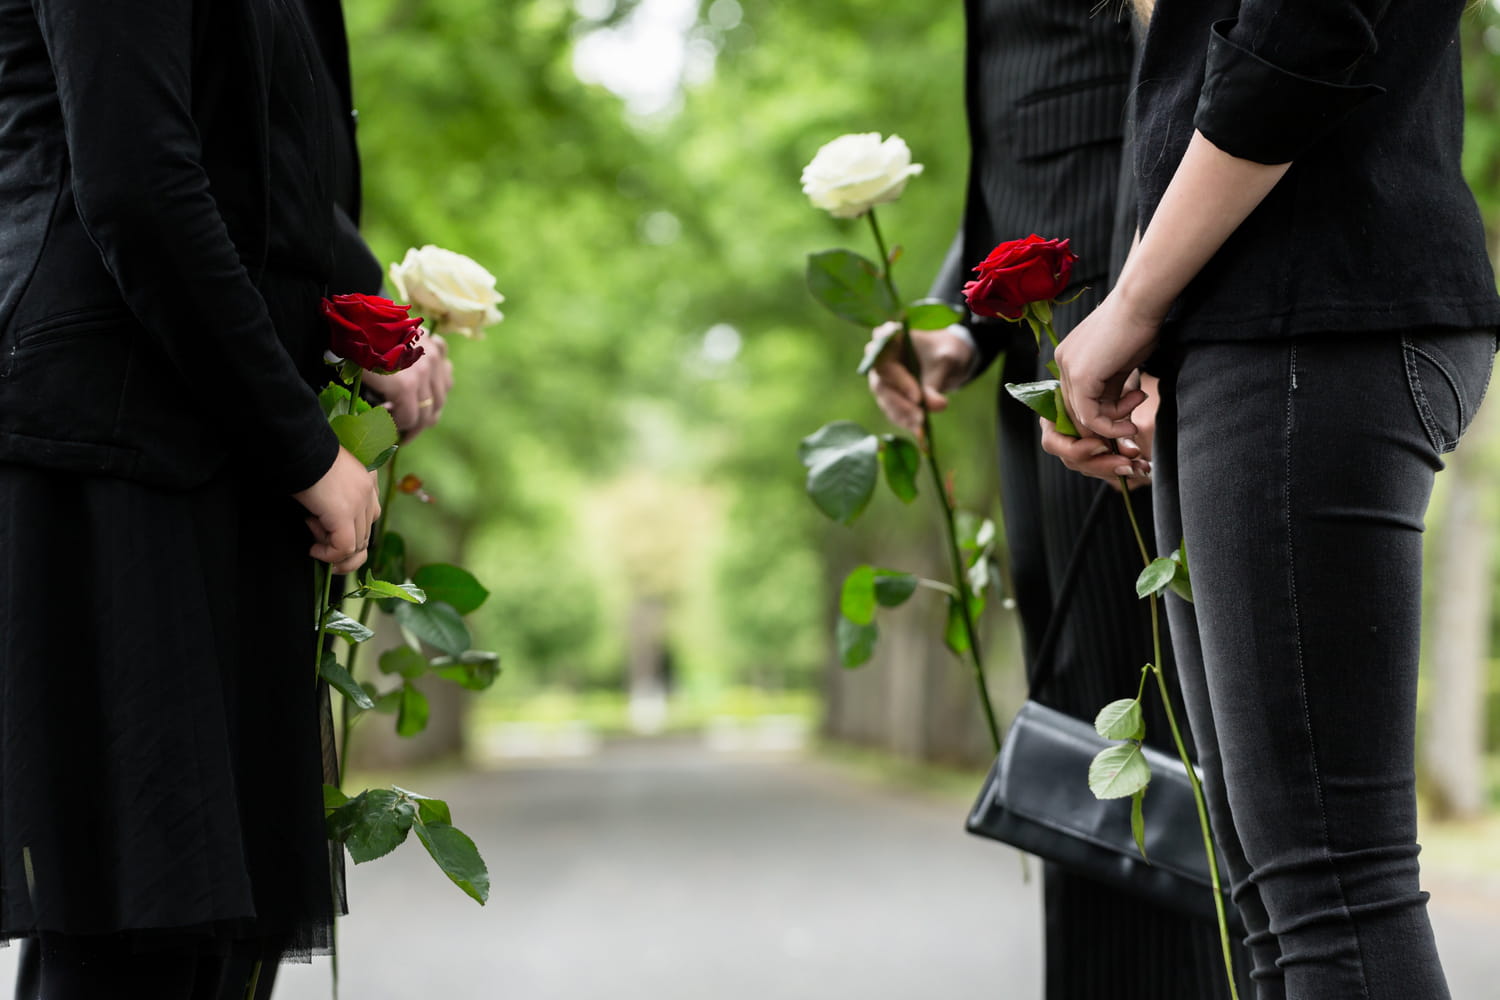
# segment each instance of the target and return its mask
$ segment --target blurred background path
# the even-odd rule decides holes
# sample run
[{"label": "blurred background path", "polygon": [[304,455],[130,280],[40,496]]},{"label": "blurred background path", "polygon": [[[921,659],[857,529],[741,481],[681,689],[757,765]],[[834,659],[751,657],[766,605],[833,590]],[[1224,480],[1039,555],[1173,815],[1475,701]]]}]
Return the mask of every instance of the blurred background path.
[{"label": "blurred background path", "polygon": [[[1040,995],[1037,883],[1024,884],[1017,854],[961,832],[965,802],[958,795],[908,791],[861,771],[811,755],[714,751],[699,739],[607,742],[595,755],[422,780],[423,791],[446,797],[489,861],[493,882],[491,901],[482,911],[439,876],[414,841],[384,859],[350,870],[351,917],[342,922],[342,1000],[597,1000],[902,1000],[949,997],[1031,1000]],[[1433,910],[1456,1000],[1489,1000],[1500,978],[1500,883],[1438,875],[1428,880],[1436,895]],[[330,995],[328,962],[283,969],[279,1000],[322,1000]],[[0,949],[0,983],[10,983],[15,952]]]}]

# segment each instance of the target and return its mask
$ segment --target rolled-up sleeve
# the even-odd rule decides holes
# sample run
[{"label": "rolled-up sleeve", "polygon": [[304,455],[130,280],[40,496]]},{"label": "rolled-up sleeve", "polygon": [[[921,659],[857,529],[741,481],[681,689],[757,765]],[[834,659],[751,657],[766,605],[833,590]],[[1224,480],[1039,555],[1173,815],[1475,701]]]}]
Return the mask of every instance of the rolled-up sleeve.
[{"label": "rolled-up sleeve", "polygon": [[1391,0],[1245,0],[1237,18],[1218,21],[1210,30],[1205,79],[1195,117],[1195,127],[1219,148],[1235,156],[1267,164],[1292,162],[1344,119],[1354,108],[1383,92],[1381,87],[1362,81],[1377,50],[1376,30]]}]

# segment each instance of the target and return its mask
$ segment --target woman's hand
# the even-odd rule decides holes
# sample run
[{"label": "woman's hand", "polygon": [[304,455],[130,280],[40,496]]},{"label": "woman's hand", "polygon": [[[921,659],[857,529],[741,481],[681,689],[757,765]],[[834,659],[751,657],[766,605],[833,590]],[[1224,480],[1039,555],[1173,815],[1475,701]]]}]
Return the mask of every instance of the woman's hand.
[{"label": "woman's hand", "polygon": [[1139,428],[1129,417],[1147,399],[1134,375],[1155,347],[1159,327],[1165,311],[1163,307],[1139,308],[1116,290],[1066,336],[1054,352],[1067,410],[1080,431],[1104,438],[1122,438],[1138,434]]},{"label": "woman's hand", "polygon": [[346,449],[341,448],[330,469],[312,486],[293,495],[312,515],[306,522],[316,541],[309,552],[313,558],[329,563],[336,573],[350,573],[365,563],[372,525],[381,513],[376,474],[370,471]]},{"label": "woman's hand", "polygon": [[[868,373],[869,387],[881,409],[892,422],[919,437],[922,425],[921,399],[925,398],[926,408],[930,413],[945,410],[948,403],[945,393],[959,386],[972,366],[975,352],[971,341],[950,328],[932,331],[914,330],[909,333],[922,373],[922,385],[919,390],[917,381],[901,361],[899,339],[893,339]],[[888,323],[872,331],[875,338],[885,335],[896,324]]]},{"label": "woman's hand", "polygon": [[1130,420],[1138,430],[1133,437],[1121,437],[1114,442],[1116,450],[1111,448],[1108,440],[1090,434],[1080,438],[1061,434],[1050,420],[1041,419],[1042,432],[1041,443],[1043,450],[1057,457],[1070,469],[1084,475],[1105,480],[1118,487],[1121,477],[1131,490],[1150,483],[1151,458],[1156,416],[1160,398],[1157,380],[1152,376],[1140,375],[1139,389],[1147,395],[1145,401],[1130,413]]},{"label": "woman's hand", "polygon": [[382,398],[383,404],[390,412],[404,443],[408,442],[422,432],[438,423],[448,394],[453,385],[453,364],[448,360],[446,343],[440,335],[429,334],[422,340],[428,349],[418,361],[405,370],[391,374],[366,373],[365,384]]}]

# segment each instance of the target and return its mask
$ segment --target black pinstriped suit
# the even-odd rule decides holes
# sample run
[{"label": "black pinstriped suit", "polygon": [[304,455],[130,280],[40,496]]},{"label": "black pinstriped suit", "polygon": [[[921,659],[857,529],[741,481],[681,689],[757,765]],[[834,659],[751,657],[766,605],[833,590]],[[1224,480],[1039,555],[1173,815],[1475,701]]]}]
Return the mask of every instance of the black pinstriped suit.
[{"label": "black pinstriped suit", "polygon": [[[1091,15],[1096,0],[965,0],[968,23],[967,90],[972,156],[966,217],[933,294],[954,300],[967,273],[997,242],[1029,235],[1070,239],[1079,258],[1074,289],[1088,288],[1077,302],[1056,312],[1060,336],[1100,300],[1133,228],[1133,200],[1122,189],[1121,158],[1133,56],[1130,26],[1116,4]],[[1045,867],[1047,1000],[1216,1000],[1227,995],[1215,928],[1151,906],[1050,865]],[[1038,699],[1087,719],[1108,701],[1132,695],[1151,651],[1149,621],[1132,588],[1140,563],[1121,502],[1109,496],[1055,649],[1056,671]],[[999,423],[1002,502],[1029,675],[1036,672],[1038,647],[1053,613],[1056,589],[1098,482],[1074,474],[1040,451],[1035,415],[1000,390]],[[1001,383],[1047,377],[1025,326],[985,320],[971,327],[984,364],[1001,362]],[[1147,716],[1152,742],[1170,746],[1165,720],[1158,709]],[[1142,524],[1151,525],[1149,494],[1141,490],[1133,496]]]}]

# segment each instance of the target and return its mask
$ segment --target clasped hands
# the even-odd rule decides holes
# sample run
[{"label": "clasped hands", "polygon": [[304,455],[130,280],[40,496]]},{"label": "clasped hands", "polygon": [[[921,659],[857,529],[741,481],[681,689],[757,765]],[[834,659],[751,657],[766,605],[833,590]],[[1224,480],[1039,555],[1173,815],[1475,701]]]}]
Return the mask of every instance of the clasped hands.
[{"label": "clasped hands", "polygon": [[[1042,448],[1075,472],[1116,483],[1122,476],[1131,489],[1149,483],[1151,447],[1159,398],[1155,379],[1138,370],[1155,346],[1160,320],[1112,294],[1070,332],[1055,351],[1066,404],[1082,437],[1063,436],[1052,422],[1042,418]],[[923,398],[930,413],[947,408],[947,394],[962,383],[975,358],[971,339],[950,327],[939,331],[911,331],[911,342],[923,373],[921,386],[900,360],[898,346],[894,340],[869,372],[869,386],[880,408],[893,423],[920,436]],[[876,338],[887,332],[889,325],[875,329]]]}]

